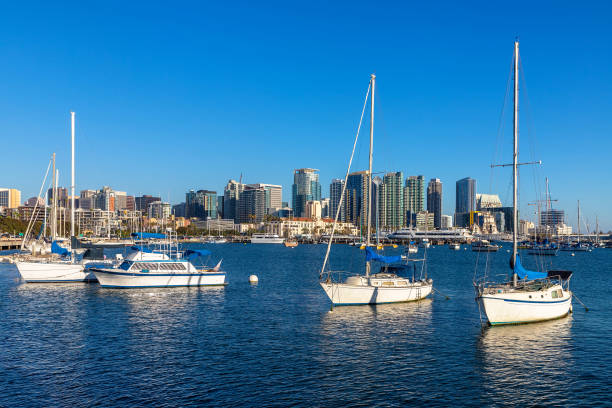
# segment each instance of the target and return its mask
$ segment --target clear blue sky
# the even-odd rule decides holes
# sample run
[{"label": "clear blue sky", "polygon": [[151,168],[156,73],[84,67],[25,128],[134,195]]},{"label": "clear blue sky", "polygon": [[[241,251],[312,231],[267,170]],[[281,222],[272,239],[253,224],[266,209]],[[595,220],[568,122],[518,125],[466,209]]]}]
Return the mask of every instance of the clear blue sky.
[{"label": "clear blue sky", "polygon": [[[24,198],[36,195],[50,154],[56,150],[64,186],[69,184],[69,110],[77,111],[77,190],[105,185],[134,194],[159,194],[174,203],[184,200],[184,194],[189,188],[222,190],[228,178],[284,185],[284,200],[289,202],[293,168],[318,167],[325,197],[330,179],[343,176],[370,72],[377,72],[378,82],[374,169],[441,178],[444,184],[444,214],[454,213],[455,181],[468,175],[477,179],[479,192],[498,193],[505,202],[510,198],[508,170],[496,170],[492,180],[489,165],[500,151],[507,162],[510,151],[510,121],[505,120],[502,144],[498,143],[497,129],[511,61],[514,36],[519,36],[529,99],[521,102],[522,159],[543,159],[544,165],[535,173],[525,170],[521,199],[523,204],[535,198],[533,178],[549,177],[555,205],[566,210],[570,223],[575,224],[576,200],[580,198],[584,215],[593,224],[597,214],[604,229],[612,229],[610,165],[612,113],[612,8],[605,2],[453,2],[445,3],[325,2],[214,2],[110,2],[4,3],[0,11],[0,126],[2,141],[0,185],[21,188]],[[366,168],[368,146],[361,143],[355,170]]]}]

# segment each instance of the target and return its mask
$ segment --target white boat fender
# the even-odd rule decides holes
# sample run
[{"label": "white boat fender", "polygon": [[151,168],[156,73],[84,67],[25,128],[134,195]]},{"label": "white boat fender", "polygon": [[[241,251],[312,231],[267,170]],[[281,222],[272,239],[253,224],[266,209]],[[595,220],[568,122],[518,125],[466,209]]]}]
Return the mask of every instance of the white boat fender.
[{"label": "white boat fender", "polygon": [[249,277],[249,281],[251,284],[255,284],[258,283],[258,277],[255,275],[250,275]]}]

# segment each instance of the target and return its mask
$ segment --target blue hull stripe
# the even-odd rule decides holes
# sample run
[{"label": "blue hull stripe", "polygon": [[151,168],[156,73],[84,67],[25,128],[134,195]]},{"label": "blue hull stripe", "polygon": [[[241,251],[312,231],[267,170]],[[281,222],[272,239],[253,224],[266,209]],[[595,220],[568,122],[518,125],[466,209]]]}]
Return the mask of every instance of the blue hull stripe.
[{"label": "blue hull stripe", "polygon": [[566,302],[571,301],[571,298],[565,299],[566,300],[550,301],[537,301],[525,300],[507,299],[491,297],[482,297],[482,299],[500,300],[501,301],[519,303],[543,304],[551,304],[562,303]]},{"label": "blue hull stripe", "polygon": [[78,280],[24,280],[24,282],[29,283],[84,283],[97,282],[97,279],[80,279]]},{"label": "blue hull stripe", "polygon": [[107,274],[128,276],[139,277],[164,277],[187,276],[197,277],[216,276],[224,276],[227,274],[223,273],[182,273],[164,274],[152,273],[130,272],[122,272],[99,269],[93,268],[89,270],[94,272],[98,272]]}]

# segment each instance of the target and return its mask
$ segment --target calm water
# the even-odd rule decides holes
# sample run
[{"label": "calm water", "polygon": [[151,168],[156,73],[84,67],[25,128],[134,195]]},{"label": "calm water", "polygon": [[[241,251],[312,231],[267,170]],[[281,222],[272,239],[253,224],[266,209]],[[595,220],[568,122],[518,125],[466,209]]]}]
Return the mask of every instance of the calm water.
[{"label": "calm water", "polygon": [[[608,404],[612,393],[612,352],[610,292],[612,288],[612,250],[599,249],[589,254],[559,254],[554,267],[574,269],[573,290],[591,309],[587,312],[575,301],[573,316],[552,322],[482,330],[471,284],[477,254],[440,247],[429,249],[429,272],[437,289],[451,296],[451,301],[440,297],[411,304],[330,308],[328,300],[318,285],[317,277],[325,246],[303,245],[291,250],[280,246],[224,244],[213,246],[214,259],[223,258],[230,285],[219,289],[102,289],[96,284],[20,284],[14,266],[0,264],[0,406],[316,406],[499,405],[528,405],[599,406]],[[333,247],[332,267],[357,268],[364,251],[340,245]],[[508,256],[505,249],[490,256],[489,261],[506,271]],[[260,277],[259,285],[251,286],[247,278],[252,273]]]}]

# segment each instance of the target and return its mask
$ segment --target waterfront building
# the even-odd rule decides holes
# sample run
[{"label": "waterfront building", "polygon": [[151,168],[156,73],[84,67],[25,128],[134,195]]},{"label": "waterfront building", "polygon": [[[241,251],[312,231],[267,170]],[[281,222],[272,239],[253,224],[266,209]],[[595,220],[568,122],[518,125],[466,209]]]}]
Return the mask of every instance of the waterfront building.
[{"label": "waterfront building", "polygon": [[10,188],[0,188],[0,207],[13,209],[18,208],[21,204],[21,191],[16,189]]},{"label": "waterfront building", "polygon": [[391,172],[384,175],[382,182],[378,184],[378,206],[379,227],[383,229],[398,229],[405,225],[405,217],[406,213],[404,203],[403,172]]},{"label": "waterfront building", "polygon": [[340,207],[340,213],[338,217],[338,221],[345,222],[346,218],[346,208],[345,210],[346,197],[341,204],[340,200],[343,186],[344,186],[344,180],[340,179],[332,179],[330,186],[329,209],[329,218],[334,219],[338,210],[338,207]]},{"label": "waterfront building", "polygon": [[498,208],[502,207],[501,201],[498,195],[488,194],[476,194],[476,211],[482,211],[494,208]]},{"label": "waterfront building", "polygon": [[441,218],[441,229],[451,229],[453,226],[453,217],[449,215],[442,215]]},{"label": "waterfront building", "polygon": [[526,220],[519,220],[519,231],[518,231],[520,236],[527,236],[533,233],[535,225],[533,222]]},{"label": "waterfront building", "polygon": [[421,211],[416,213],[415,220],[415,226],[418,231],[430,231],[434,229],[434,214],[426,211]]},{"label": "waterfront building", "polygon": [[238,202],[241,193],[244,189],[245,185],[241,183],[234,180],[230,179],[227,184],[224,190],[223,211],[223,218],[237,221],[238,217]]},{"label": "waterfront building", "polygon": [[195,191],[191,190],[186,193],[185,209],[186,217],[193,217],[205,219],[213,218],[217,218],[217,195],[216,191],[202,190]]},{"label": "waterfront building", "polygon": [[441,226],[442,204],[442,183],[440,179],[436,178],[432,178],[428,184],[427,195],[427,211],[433,214],[434,218],[434,227],[439,229]]},{"label": "waterfront building", "polygon": [[266,213],[266,193],[265,188],[261,187],[256,188],[245,188],[242,192],[238,201],[238,208],[236,220],[239,223],[258,223],[264,221]]},{"label": "waterfront building", "polygon": [[304,216],[306,203],[308,201],[319,201],[321,198],[321,187],[319,181],[319,175],[317,172],[320,170],[309,168],[303,168],[294,170],[294,182],[292,186],[292,207],[296,216],[300,217]]},{"label": "waterfront building", "polygon": [[506,231],[506,227],[505,218],[504,214],[501,212],[494,212],[494,217],[495,223],[497,227],[497,230],[501,233]]},{"label": "waterfront building", "polygon": [[[487,211],[494,214],[499,233],[500,232],[513,232],[513,207],[491,207]],[[503,217],[503,222],[500,221]]]},{"label": "waterfront building", "polygon": [[[329,218],[323,219],[314,219],[299,217],[297,218],[276,220],[267,222],[264,227],[267,234],[274,234],[284,238],[292,238],[297,236],[310,235],[319,236],[331,234],[333,224],[333,220]],[[336,236],[341,235],[359,236],[359,228],[350,223],[338,222],[336,225]]]},{"label": "waterfront building", "polygon": [[139,197],[135,197],[135,207],[136,211],[146,212],[148,209],[149,204],[156,201],[161,201],[161,197],[157,197],[149,195],[144,195]]}]

